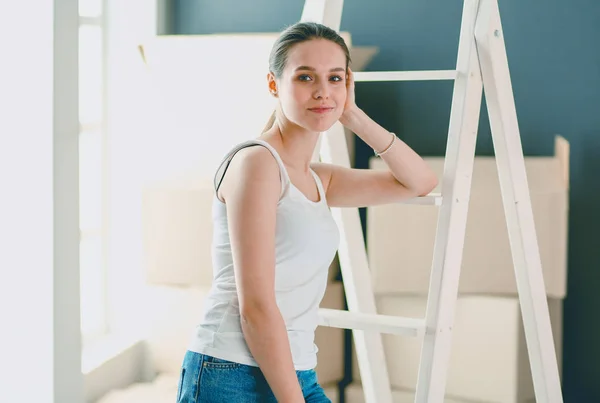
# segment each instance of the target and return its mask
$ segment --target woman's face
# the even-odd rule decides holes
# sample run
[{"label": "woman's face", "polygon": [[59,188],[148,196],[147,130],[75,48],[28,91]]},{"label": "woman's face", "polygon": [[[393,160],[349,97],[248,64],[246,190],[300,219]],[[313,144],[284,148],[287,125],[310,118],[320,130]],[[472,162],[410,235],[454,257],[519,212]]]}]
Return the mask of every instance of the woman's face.
[{"label": "woman's face", "polygon": [[347,94],[346,83],[346,58],[344,52],[340,46],[332,41],[321,39],[313,39],[295,45],[290,49],[286,66],[281,78],[277,83],[277,91],[283,112],[290,121],[308,130],[316,132],[322,132],[327,130],[339,119],[343,112]]}]

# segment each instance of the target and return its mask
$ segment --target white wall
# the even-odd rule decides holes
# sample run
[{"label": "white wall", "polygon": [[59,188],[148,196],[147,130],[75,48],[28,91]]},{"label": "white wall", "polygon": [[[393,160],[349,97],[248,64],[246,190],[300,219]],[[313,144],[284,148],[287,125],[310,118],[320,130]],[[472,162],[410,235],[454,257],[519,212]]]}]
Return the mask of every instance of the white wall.
[{"label": "white wall", "polygon": [[79,247],[77,138],[78,134],[77,78],[77,40],[78,0],[28,1],[0,1],[0,51],[2,55],[0,66],[0,264],[0,316],[2,323],[0,342],[0,402],[79,403],[83,401],[80,348],[78,251]]},{"label": "white wall", "polygon": [[108,262],[109,312],[112,329],[129,337],[138,327],[135,321],[143,308],[143,276],[141,264],[141,187],[147,165],[143,152],[149,135],[147,120],[148,109],[144,102],[145,82],[143,76],[143,63],[136,47],[148,37],[155,35],[157,22],[155,0],[108,0],[109,17],[108,32],[107,94],[108,132],[108,193],[109,229]]}]

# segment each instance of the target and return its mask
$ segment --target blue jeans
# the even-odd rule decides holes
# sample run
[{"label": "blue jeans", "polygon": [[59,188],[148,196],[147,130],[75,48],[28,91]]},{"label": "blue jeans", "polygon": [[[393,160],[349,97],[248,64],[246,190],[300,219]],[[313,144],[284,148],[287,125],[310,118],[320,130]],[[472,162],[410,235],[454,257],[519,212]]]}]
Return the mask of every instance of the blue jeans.
[{"label": "blue jeans", "polygon": [[[227,361],[191,351],[187,351],[184,357],[178,386],[177,403],[268,403],[277,401],[266,380],[260,368]],[[318,383],[316,372],[312,370],[296,371],[296,372],[306,403],[332,403]]]}]

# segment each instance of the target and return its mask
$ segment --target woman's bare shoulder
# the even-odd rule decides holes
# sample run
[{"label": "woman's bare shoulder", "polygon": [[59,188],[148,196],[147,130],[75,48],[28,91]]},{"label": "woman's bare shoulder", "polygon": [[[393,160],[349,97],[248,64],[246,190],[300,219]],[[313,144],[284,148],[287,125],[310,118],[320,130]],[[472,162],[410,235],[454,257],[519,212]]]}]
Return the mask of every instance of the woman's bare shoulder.
[{"label": "woman's bare shoulder", "polygon": [[279,165],[270,151],[266,147],[258,145],[253,145],[242,149],[236,152],[232,158],[225,174],[219,192],[219,198],[223,201],[227,202],[227,198],[231,196],[235,193],[244,197],[252,197],[253,194],[258,193],[266,197],[271,194],[278,195],[281,188],[279,172]]}]

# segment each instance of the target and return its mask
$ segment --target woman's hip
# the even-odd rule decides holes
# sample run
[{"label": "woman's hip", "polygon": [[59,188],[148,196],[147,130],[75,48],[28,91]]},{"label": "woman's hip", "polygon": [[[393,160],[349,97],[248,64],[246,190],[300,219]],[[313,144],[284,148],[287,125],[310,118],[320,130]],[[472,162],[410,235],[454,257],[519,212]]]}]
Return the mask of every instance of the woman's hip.
[{"label": "woman's hip", "polygon": [[[208,355],[187,351],[182,364],[178,387],[177,403],[215,403],[219,402],[230,403],[277,402],[270,388],[267,381],[259,367],[251,366],[220,359]],[[317,376],[314,370],[296,371],[306,401],[314,403],[329,403],[330,401],[325,395],[317,380]]]}]

